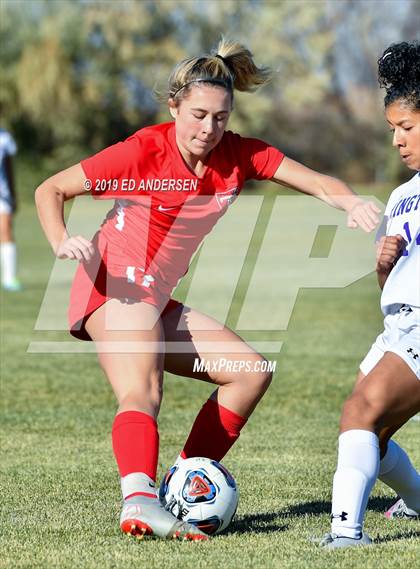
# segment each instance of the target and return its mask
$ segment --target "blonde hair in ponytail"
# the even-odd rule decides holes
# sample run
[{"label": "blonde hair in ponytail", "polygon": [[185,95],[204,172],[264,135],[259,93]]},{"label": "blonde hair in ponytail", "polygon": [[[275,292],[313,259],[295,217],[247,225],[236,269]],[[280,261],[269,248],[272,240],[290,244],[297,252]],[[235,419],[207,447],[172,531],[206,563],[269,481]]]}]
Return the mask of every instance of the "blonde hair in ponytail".
[{"label": "blonde hair in ponytail", "polygon": [[222,37],[216,49],[216,54],[222,57],[233,74],[233,85],[236,90],[246,92],[253,91],[270,80],[271,72],[269,68],[264,66],[257,67],[253,59],[253,54],[244,46],[236,42],[230,41]]},{"label": "blonde hair in ponytail", "polygon": [[269,81],[271,73],[267,67],[257,67],[254,62],[252,53],[244,46],[237,42],[229,41],[222,37],[215,50],[212,54],[187,59],[180,62],[174,69],[169,78],[168,85],[168,97],[178,102],[187,95],[192,85],[202,84],[219,85],[230,91],[233,98],[233,89],[250,92]]}]

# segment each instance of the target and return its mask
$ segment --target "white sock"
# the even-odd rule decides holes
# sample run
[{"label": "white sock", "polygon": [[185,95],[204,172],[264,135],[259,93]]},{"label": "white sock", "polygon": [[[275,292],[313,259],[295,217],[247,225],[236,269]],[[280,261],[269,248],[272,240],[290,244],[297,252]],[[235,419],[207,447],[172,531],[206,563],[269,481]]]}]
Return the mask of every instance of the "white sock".
[{"label": "white sock", "polygon": [[331,531],[335,534],[358,539],[361,535],[364,516],[369,496],[377,477],[379,468],[379,443],[378,438],[374,433],[364,430],[351,430],[343,433],[339,436],[339,443],[337,469],[334,476],[333,485],[332,508],[332,517]]},{"label": "white sock", "polygon": [[16,245],[14,242],[4,242],[0,244],[0,258],[2,279],[2,284],[7,285],[12,283],[16,277],[16,266],[17,262]]},{"label": "white sock", "polygon": [[124,501],[128,499],[134,494],[141,495],[146,498],[157,499],[157,495],[154,481],[145,473],[137,472],[135,473],[131,473],[121,478],[121,489]]},{"label": "white sock", "polygon": [[379,479],[394,490],[404,501],[413,516],[420,513],[420,475],[414,467],[405,451],[397,444],[392,439],[388,443],[388,448],[384,457],[380,462]]}]

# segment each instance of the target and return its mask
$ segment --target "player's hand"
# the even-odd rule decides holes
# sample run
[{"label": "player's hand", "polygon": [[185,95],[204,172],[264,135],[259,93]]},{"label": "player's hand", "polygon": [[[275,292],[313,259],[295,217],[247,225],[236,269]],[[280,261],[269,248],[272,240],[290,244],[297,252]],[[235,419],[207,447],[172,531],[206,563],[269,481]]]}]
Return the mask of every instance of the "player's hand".
[{"label": "player's hand", "polygon": [[61,259],[69,259],[87,262],[91,260],[95,252],[93,244],[82,236],[76,236],[74,237],[70,237],[62,241],[58,246],[55,251],[56,256]]},{"label": "player's hand", "polygon": [[406,245],[405,239],[400,234],[393,236],[383,236],[377,244],[376,261],[377,263],[376,268],[377,272],[389,273],[401,255]]},{"label": "player's hand", "polygon": [[348,228],[355,228],[359,227],[366,232],[370,232],[374,230],[379,223],[379,219],[378,214],[380,213],[380,209],[371,201],[360,200],[348,211],[347,224]]}]

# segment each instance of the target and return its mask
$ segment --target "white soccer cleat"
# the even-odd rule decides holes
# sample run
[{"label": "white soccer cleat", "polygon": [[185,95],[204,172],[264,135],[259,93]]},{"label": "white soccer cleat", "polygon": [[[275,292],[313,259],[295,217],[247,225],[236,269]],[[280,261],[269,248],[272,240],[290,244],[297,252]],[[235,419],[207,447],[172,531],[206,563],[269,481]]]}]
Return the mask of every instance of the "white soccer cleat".
[{"label": "white soccer cleat", "polygon": [[384,514],[386,518],[391,519],[397,519],[395,518],[405,519],[418,520],[420,517],[419,513],[407,507],[407,506],[401,497],[397,502],[390,507]]},{"label": "white soccer cleat", "polygon": [[152,536],[169,539],[176,539],[190,541],[197,541],[208,540],[210,537],[193,525],[178,519],[170,513],[166,511],[157,499],[153,499],[137,496],[130,499],[124,503],[120,519],[120,527],[123,532],[141,539],[146,536]]},{"label": "white soccer cleat", "polygon": [[333,533],[329,533],[324,536],[324,538],[320,541],[319,546],[329,550],[352,547],[358,546],[369,545],[373,543],[371,538],[363,532],[359,538],[353,538],[342,536]]}]

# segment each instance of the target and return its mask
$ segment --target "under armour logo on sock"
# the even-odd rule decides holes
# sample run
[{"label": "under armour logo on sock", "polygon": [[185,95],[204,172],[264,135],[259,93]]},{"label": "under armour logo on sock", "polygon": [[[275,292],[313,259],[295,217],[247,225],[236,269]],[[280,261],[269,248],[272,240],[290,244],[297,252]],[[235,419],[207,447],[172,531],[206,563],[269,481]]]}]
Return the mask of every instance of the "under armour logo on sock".
[{"label": "under armour logo on sock", "polygon": [[331,514],[331,521],[333,521],[333,519],[338,519],[338,517],[341,521],[345,521],[349,518],[347,518],[348,514],[347,512],[342,511],[342,513],[337,515]]},{"label": "under armour logo on sock", "polygon": [[413,359],[417,359],[419,356],[419,354],[414,352],[413,348],[409,348],[408,350],[407,348],[407,353],[412,354]]}]

